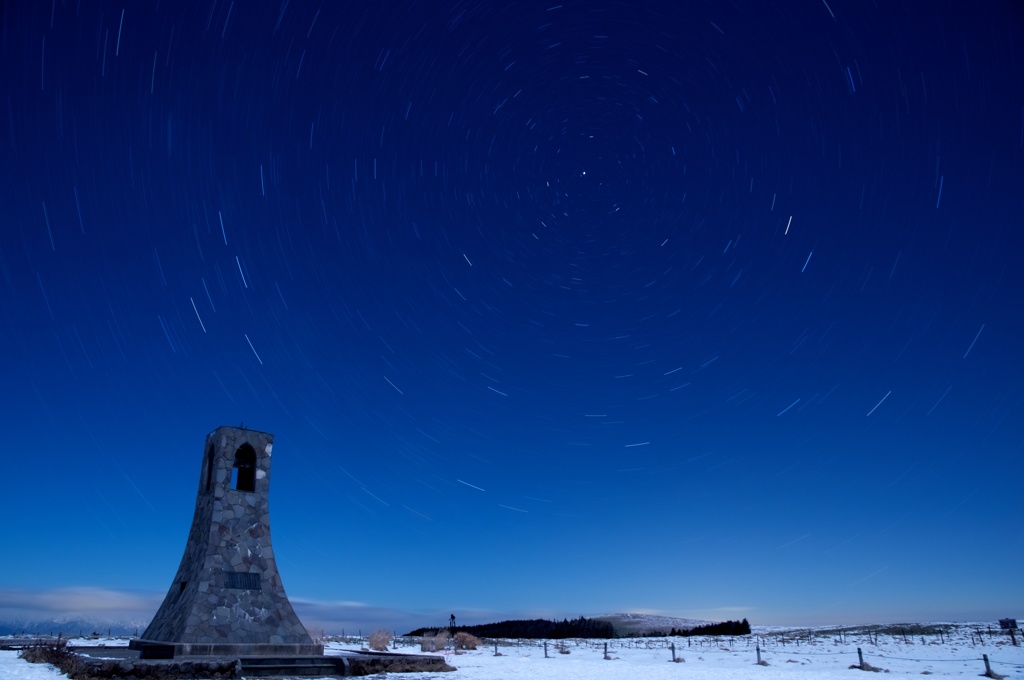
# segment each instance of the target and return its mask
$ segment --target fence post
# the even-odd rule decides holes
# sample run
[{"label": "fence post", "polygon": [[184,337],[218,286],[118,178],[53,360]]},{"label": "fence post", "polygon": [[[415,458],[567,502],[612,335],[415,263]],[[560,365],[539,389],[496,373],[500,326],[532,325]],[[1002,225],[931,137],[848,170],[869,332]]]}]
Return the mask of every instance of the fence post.
[{"label": "fence post", "polygon": [[675,662],[676,660],[676,651],[674,643],[674,641],[671,645],[672,661]]},{"label": "fence post", "polygon": [[761,663],[761,656],[759,644],[756,648],[757,662],[758,665],[762,664]]},{"label": "fence post", "polygon": [[857,650],[859,662],[859,666],[863,669],[864,663],[862,649],[858,646]]},{"label": "fence post", "polygon": [[545,640],[544,643],[544,658],[550,658],[548,657],[547,646],[547,640]]},{"label": "fence post", "polygon": [[983,659],[985,666],[985,677],[992,677],[992,673],[988,656],[987,654],[983,654]]}]

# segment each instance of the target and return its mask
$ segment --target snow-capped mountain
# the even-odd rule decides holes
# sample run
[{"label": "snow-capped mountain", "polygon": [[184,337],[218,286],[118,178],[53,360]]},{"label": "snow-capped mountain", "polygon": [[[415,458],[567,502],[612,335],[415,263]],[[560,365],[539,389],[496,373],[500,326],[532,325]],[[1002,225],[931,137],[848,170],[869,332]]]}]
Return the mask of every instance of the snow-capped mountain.
[{"label": "snow-capped mountain", "polygon": [[718,623],[713,621],[635,613],[617,613],[609,615],[599,616],[593,618],[611,623],[617,636],[623,636],[638,635],[647,633],[658,632],[668,633],[672,629],[689,629],[697,626]]},{"label": "snow-capped mountain", "polygon": [[127,621],[113,622],[82,618],[51,618],[35,620],[0,620],[0,635],[60,635],[68,637],[90,636],[94,634],[115,636],[136,635],[144,630],[148,622],[135,622]]}]

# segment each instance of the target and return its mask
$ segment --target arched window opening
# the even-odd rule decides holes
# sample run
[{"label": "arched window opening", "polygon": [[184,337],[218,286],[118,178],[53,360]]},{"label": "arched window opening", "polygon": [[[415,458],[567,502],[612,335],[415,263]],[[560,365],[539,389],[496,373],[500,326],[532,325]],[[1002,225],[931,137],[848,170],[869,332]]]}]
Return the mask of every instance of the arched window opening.
[{"label": "arched window opening", "polygon": [[231,486],[236,490],[246,492],[251,492],[255,491],[256,470],[256,453],[254,449],[250,444],[246,443],[241,446],[237,449],[235,454],[232,472],[232,482]]}]

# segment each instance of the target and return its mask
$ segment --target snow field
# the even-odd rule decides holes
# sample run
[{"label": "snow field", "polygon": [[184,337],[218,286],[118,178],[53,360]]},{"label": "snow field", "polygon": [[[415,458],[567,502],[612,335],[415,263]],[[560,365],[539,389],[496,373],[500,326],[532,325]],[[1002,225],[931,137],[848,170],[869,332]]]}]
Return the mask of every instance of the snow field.
[{"label": "snow field", "polygon": [[[1004,630],[977,637],[975,630],[990,630],[989,624],[959,625],[943,637],[902,635],[828,635],[805,630],[756,629],[755,635],[738,638],[689,638],[654,638],[637,638],[608,640],[609,661],[604,659],[604,640],[567,640],[568,655],[557,652],[555,641],[548,642],[546,659],[542,641],[502,641],[497,648],[502,656],[494,656],[494,645],[460,654],[444,653],[449,664],[459,669],[453,673],[416,676],[425,680],[594,680],[736,679],[741,680],[800,680],[804,678],[858,680],[865,671],[849,668],[859,663],[858,648],[862,651],[865,663],[882,671],[889,678],[919,678],[923,675],[946,678],[977,678],[985,672],[983,657],[987,653],[992,671],[1009,678],[1024,678],[1024,639],[1018,634],[1018,646],[1014,647]],[[339,649],[352,649],[352,645],[329,643],[326,654]],[[398,651],[419,653],[417,647],[402,647],[400,641]],[[671,644],[683,662],[672,663]],[[757,647],[766,666],[757,666]],[[395,674],[387,677],[397,680],[402,676]]]},{"label": "snow field", "polygon": [[[634,638],[607,640],[609,660],[605,660],[605,640],[565,640],[566,655],[558,652],[558,641],[548,641],[546,659],[543,641],[498,641],[498,657],[493,643],[470,652],[439,654],[458,670],[450,673],[388,674],[389,680],[718,680],[725,678],[740,680],[867,680],[873,676],[849,667],[858,663],[857,648],[861,649],[866,663],[885,672],[887,678],[919,678],[923,675],[941,678],[977,678],[986,671],[982,656],[988,655],[992,671],[1009,679],[1024,678],[1024,636],[1017,635],[1018,646],[1014,646],[1009,637],[989,624],[948,624],[953,628],[940,639],[937,635],[833,634],[821,631],[755,627],[755,635],[736,638]],[[29,664],[17,657],[17,651],[0,650],[0,680],[52,680],[65,677],[47,664]],[[359,649],[366,641],[351,639],[326,643],[326,655]],[[105,644],[113,646],[128,644],[124,639],[72,640],[71,644]],[[410,641],[399,640],[398,652],[421,653]],[[671,645],[685,661],[673,664]],[[758,647],[767,666],[756,665]]]},{"label": "snow field", "polygon": [[47,664],[32,664],[18,658],[18,652],[10,650],[0,650],[0,679],[5,680],[54,680],[58,678],[67,678],[64,674],[58,672],[54,667]]}]

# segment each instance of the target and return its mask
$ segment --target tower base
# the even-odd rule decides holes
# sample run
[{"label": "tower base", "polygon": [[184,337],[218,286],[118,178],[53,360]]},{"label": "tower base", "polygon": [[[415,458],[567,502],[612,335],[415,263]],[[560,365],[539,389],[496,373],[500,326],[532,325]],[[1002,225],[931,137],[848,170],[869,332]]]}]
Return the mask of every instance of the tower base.
[{"label": "tower base", "polygon": [[129,648],[143,653],[155,651],[167,653],[163,658],[174,658],[192,656],[238,657],[246,656],[289,657],[322,656],[324,652],[324,645],[315,643],[307,644],[238,643],[196,643],[166,642],[132,638],[129,642]]}]

